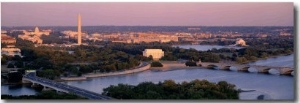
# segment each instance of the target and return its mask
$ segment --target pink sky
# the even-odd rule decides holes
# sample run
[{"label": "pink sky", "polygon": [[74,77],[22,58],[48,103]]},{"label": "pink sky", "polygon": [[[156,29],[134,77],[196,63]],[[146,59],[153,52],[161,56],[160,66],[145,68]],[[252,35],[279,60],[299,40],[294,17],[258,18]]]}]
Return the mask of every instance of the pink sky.
[{"label": "pink sky", "polygon": [[95,3],[1,3],[1,26],[77,26],[77,17],[78,13],[81,13],[83,26],[107,25],[124,26],[122,25],[137,26],[293,26],[294,22],[294,6],[292,2],[280,3],[207,3],[203,2],[191,3],[102,3],[99,2]]}]

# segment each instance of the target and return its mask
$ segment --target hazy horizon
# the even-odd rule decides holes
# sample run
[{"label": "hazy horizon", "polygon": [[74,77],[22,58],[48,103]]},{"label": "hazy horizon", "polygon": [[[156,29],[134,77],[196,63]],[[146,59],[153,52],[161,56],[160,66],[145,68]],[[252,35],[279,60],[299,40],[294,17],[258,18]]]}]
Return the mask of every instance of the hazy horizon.
[{"label": "hazy horizon", "polygon": [[82,20],[82,26],[290,26],[294,27],[294,7],[292,2],[274,3],[271,2],[267,3],[257,3],[253,2],[249,3],[226,3],[222,2],[214,3],[199,2],[189,3],[170,3],[172,2],[164,3],[103,3],[97,2],[95,3],[1,3],[1,25],[5,27],[34,26],[77,26],[77,16],[80,12]]}]

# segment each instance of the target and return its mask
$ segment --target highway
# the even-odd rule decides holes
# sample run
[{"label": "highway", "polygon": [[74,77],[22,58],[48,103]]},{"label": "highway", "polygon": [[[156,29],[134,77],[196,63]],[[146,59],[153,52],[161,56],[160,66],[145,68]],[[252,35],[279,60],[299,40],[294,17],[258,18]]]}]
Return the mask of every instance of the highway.
[{"label": "highway", "polygon": [[28,74],[23,76],[23,78],[27,78],[26,79],[42,85],[42,84],[46,84],[49,86],[53,86],[48,88],[54,88],[52,87],[63,89],[61,90],[69,91],[67,92],[72,93],[79,96],[85,97],[89,99],[104,100],[106,100],[113,99],[113,98],[106,96],[104,96],[100,94],[93,92],[83,89],[76,87],[61,83],[57,82],[47,79],[42,78],[35,76],[35,73],[28,73]]}]

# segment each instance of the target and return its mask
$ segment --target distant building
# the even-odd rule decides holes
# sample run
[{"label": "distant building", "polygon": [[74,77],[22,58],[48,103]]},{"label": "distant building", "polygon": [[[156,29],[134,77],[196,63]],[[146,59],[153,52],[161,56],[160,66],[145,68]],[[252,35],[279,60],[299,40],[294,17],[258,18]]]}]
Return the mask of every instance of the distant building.
[{"label": "distant building", "polygon": [[[78,31],[75,31],[68,30],[64,31],[61,31],[61,34],[62,32],[65,36],[62,37],[64,38],[71,38],[79,40],[78,39]],[[87,33],[81,32],[81,38],[84,39],[88,38],[89,36]],[[78,41],[77,42],[78,44]]]},{"label": "distant building", "polygon": [[6,48],[1,48],[1,57],[2,59],[2,55],[12,56],[19,55],[21,57],[22,57],[21,55],[21,51],[20,49],[15,47],[16,41],[16,39],[12,37],[7,35],[8,34],[4,34],[7,32],[2,32],[1,30],[1,43],[2,43],[6,44]]},{"label": "distant building", "polygon": [[161,50],[163,49],[145,49],[143,52],[143,56],[149,57],[151,54],[154,60],[159,60],[160,58],[164,56],[164,51]]},{"label": "distant building", "polygon": [[212,34],[210,33],[202,33],[198,34],[195,34],[194,38],[195,37],[199,39],[202,38],[200,39],[211,38],[212,36]]},{"label": "distant building", "polygon": [[174,35],[159,34],[157,33],[133,33],[135,34],[130,34],[129,38],[130,37],[128,40],[125,40],[129,43],[136,43],[147,42],[145,43],[154,42],[172,42],[170,41],[178,42],[178,36]]},{"label": "distant building", "polygon": [[265,38],[269,35],[267,34],[258,34],[260,35],[256,35],[256,37],[263,38]]},{"label": "distant building", "polygon": [[7,34],[7,31],[6,30],[2,30],[1,28],[1,34]]},{"label": "distant building", "polygon": [[15,44],[16,43],[16,39],[5,34],[1,34],[1,43],[8,44]]},{"label": "distant building", "polygon": [[41,39],[37,36],[23,35],[18,35],[18,38],[22,38],[21,39],[30,41],[34,43],[41,44],[42,44],[43,40]]},{"label": "distant building", "polygon": [[18,35],[18,38],[20,38],[24,40],[28,40],[34,43],[41,44],[42,44],[43,40],[39,38],[43,35],[50,35],[51,30],[46,30],[40,31],[37,26],[33,32],[31,31],[29,32],[25,30],[23,31],[24,35]]},{"label": "distant building", "polygon": [[278,35],[283,36],[291,36],[291,33],[288,33],[282,32]]},{"label": "distant building", "polygon": [[18,48],[2,48],[1,51],[1,55],[13,56],[18,55],[21,57],[22,57],[21,54],[21,50]]},{"label": "distant building", "polygon": [[24,30],[23,33],[26,35],[32,35],[40,37],[42,35],[50,35],[51,30],[44,30],[40,31],[38,27],[37,28],[36,26],[34,31],[28,31]]},{"label": "distant building", "polygon": [[189,31],[194,31],[201,30],[201,28],[188,28]]},{"label": "distant building", "polygon": [[243,39],[239,38],[236,40],[236,44],[234,45],[246,46],[246,43]]}]

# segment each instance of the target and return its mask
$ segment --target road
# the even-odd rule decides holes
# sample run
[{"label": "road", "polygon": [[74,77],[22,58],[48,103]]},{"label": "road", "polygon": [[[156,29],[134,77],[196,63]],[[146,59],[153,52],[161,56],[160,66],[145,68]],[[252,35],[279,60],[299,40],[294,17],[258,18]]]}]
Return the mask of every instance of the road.
[{"label": "road", "polygon": [[[95,99],[106,100],[113,99],[113,98],[105,96],[102,95],[97,93],[93,92],[83,89],[76,87],[61,83],[57,82],[47,79],[42,78],[35,76],[35,73],[29,73],[26,75],[22,77],[25,78],[35,82],[35,83],[46,84],[53,87],[59,88],[63,90],[69,91],[69,93],[73,93],[73,94],[88,98],[89,99]],[[49,88],[51,88],[50,86]]]}]

